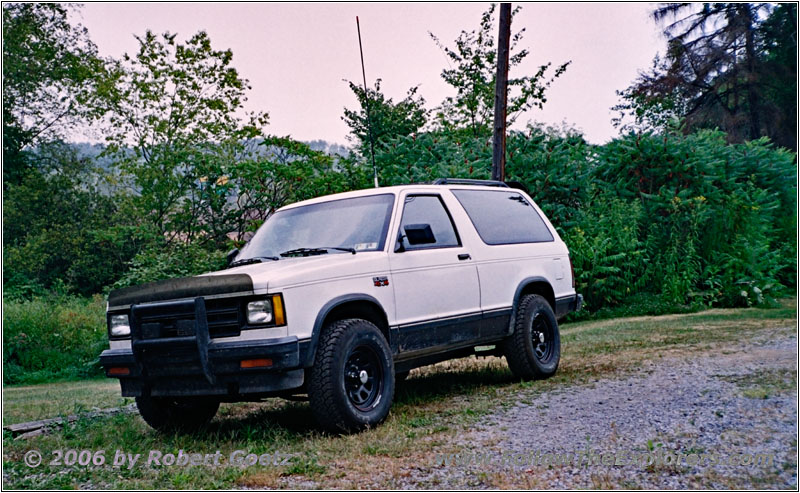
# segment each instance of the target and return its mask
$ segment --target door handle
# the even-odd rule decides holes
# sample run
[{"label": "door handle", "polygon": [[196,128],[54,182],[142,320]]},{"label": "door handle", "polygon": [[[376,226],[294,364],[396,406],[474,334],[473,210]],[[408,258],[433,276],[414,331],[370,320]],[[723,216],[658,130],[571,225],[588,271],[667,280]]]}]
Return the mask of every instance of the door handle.
[{"label": "door handle", "polygon": [[466,260],[471,259],[471,258],[470,254],[466,253],[462,254],[459,254],[458,257],[459,260]]}]

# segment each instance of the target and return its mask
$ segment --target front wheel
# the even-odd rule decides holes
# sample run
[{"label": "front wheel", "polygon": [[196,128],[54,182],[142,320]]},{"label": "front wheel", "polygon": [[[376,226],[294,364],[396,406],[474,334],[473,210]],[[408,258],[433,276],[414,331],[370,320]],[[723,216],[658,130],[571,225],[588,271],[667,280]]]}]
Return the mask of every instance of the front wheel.
[{"label": "front wheel", "polygon": [[317,420],[326,430],[338,433],[358,431],[381,423],[387,416],[392,403],[394,391],[394,366],[391,352],[385,338],[375,325],[363,319],[348,319],[335,322],[326,327],[321,335],[309,383],[309,399],[312,410]]},{"label": "front wheel", "polygon": [[560,359],[560,337],[557,320],[550,305],[545,298],[539,295],[526,295],[521,299],[516,313],[514,333],[504,341],[503,348],[509,367],[514,375],[522,380],[541,379],[547,378],[556,373]]},{"label": "front wheel", "polygon": [[139,413],[146,423],[158,431],[169,431],[174,430],[187,432],[196,430],[206,425],[216,414],[220,404],[218,400],[210,398],[196,398],[158,397],[140,396],[135,399]]}]

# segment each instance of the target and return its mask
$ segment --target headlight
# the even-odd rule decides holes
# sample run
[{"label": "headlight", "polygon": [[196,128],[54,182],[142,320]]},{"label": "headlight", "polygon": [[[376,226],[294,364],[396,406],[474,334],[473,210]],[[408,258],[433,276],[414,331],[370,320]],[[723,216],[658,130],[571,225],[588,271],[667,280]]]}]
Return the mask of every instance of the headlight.
[{"label": "headlight", "polygon": [[129,336],[131,332],[130,329],[129,319],[127,314],[123,314],[121,315],[112,315],[110,318],[110,335],[114,337],[122,337]]},{"label": "headlight", "polygon": [[247,305],[247,319],[249,324],[263,324],[271,322],[273,319],[273,307],[271,302],[268,298],[264,300],[251,301]]}]

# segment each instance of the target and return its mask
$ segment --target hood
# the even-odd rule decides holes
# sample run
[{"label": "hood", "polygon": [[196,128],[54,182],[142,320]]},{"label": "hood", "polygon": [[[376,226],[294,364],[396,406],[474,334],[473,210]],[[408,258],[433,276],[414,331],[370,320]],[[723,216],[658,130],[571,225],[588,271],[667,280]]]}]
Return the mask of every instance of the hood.
[{"label": "hood", "polygon": [[110,308],[134,304],[182,299],[231,293],[251,293],[258,290],[277,289],[300,284],[375,272],[384,272],[387,265],[385,252],[361,252],[355,255],[349,253],[320,255],[307,257],[287,258],[276,261],[267,261],[204,274],[198,276],[169,279],[111,291],[108,301]]},{"label": "hood", "polygon": [[109,293],[108,301],[109,307],[114,307],[142,303],[164,301],[221,294],[253,291],[253,283],[250,275],[220,272],[221,275],[212,278],[202,276],[175,278],[114,290]]}]

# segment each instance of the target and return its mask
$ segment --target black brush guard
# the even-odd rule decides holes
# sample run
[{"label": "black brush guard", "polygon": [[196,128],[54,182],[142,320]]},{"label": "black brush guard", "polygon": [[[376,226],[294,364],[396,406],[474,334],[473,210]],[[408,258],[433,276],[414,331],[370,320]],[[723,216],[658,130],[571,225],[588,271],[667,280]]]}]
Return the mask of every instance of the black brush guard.
[{"label": "black brush guard", "polygon": [[[131,348],[105,350],[99,357],[107,376],[120,379],[123,396],[155,395],[160,396],[215,395],[240,398],[246,394],[260,395],[302,387],[304,374],[301,365],[300,344],[295,336],[254,340],[214,340],[210,337],[205,299],[199,297],[192,300],[174,301],[130,306]],[[159,320],[175,320],[176,336],[163,337]],[[267,359],[272,362],[268,367],[242,368],[241,361],[247,359]],[[110,373],[112,368],[128,368],[128,374]]]}]

